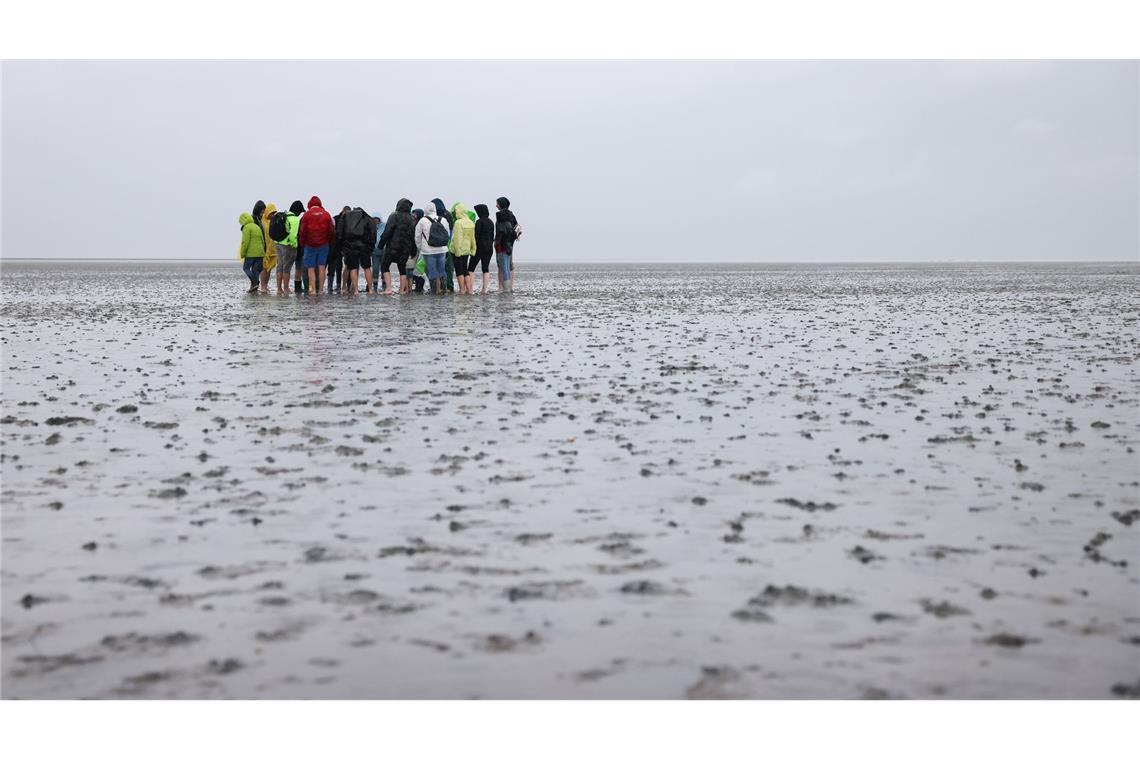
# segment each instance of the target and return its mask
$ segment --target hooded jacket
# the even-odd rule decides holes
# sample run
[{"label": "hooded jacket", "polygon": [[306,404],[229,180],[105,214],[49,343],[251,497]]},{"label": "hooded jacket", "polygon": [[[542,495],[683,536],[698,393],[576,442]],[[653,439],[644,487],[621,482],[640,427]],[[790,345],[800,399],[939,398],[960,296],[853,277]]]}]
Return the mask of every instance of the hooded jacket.
[{"label": "hooded jacket", "polygon": [[300,222],[300,217],[291,209],[286,216],[286,238],[282,241],[280,241],[280,245],[295,248],[298,246],[298,237]]},{"label": "hooded jacket", "polygon": [[[374,246],[375,236],[375,224],[372,220],[372,217],[358,207],[337,216],[337,237],[341,242],[341,252],[357,255],[369,255]],[[347,227],[349,214],[358,211],[364,216],[365,228],[363,238],[351,239],[347,236]]]},{"label": "hooded jacket", "polygon": [[490,219],[487,204],[476,204],[474,208],[477,216],[474,227],[474,232],[476,244],[476,255],[480,257],[488,256],[493,250],[495,231],[494,223]]},{"label": "hooded jacket", "polygon": [[424,210],[424,218],[417,223],[415,238],[417,249],[421,255],[447,253],[449,245],[433,246],[428,244],[432,220],[440,220],[450,230],[447,220],[439,214],[434,203],[428,203]]},{"label": "hooded jacket", "polygon": [[402,199],[397,203],[396,210],[387,218],[378,245],[382,249],[386,247],[390,256],[395,259],[405,259],[416,254],[415,233],[416,221],[412,214],[412,202],[407,199]]},{"label": "hooded jacket", "polygon": [[319,197],[313,196],[309,201],[308,210],[301,219],[298,234],[299,245],[303,247],[319,247],[335,242],[335,229],[331,218],[326,210],[322,206]]},{"label": "hooded jacket", "polygon": [[265,206],[260,219],[260,224],[263,234],[263,239],[265,243],[265,269],[271,269],[276,264],[277,254],[276,242],[269,236],[269,223],[272,216],[277,210],[275,204],[270,203]]},{"label": "hooded jacket", "polygon": [[[514,214],[507,208],[502,208],[496,212],[495,235],[495,251],[509,255],[513,254],[513,247],[515,240],[513,229],[517,222]],[[507,232],[506,225],[509,221],[511,233]]]},{"label": "hooded jacket", "polygon": [[431,202],[439,216],[447,220],[449,229],[453,229],[455,218],[453,214],[447,210],[442,200],[438,198],[434,198]]},{"label": "hooded jacket", "polygon": [[242,236],[239,251],[239,258],[243,260],[247,258],[262,258],[265,254],[264,239],[262,231],[259,225],[255,223],[251,214],[243,211],[239,216],[239,223],[241,227]]},{"label": "hooded jacket", "polygon": [[461,203],[456,202],[451,209],[454,219],[451,238],[448,249],[454,256],[473,256],[476,250],[475,223],[469,218],[467,208]]}]

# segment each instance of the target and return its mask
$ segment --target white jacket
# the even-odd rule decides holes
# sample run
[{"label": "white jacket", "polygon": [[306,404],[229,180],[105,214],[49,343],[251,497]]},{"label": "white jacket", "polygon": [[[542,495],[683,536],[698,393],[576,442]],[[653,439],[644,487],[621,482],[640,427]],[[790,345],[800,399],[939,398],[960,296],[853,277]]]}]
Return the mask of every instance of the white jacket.
[{"label": "white jacket", "polygon": [[432,220],[438,220],[451,232],[446,218],[440,218],[433,204],[425,204],[424,216],[417,224],[415,231],[416,246],[420,255],[446,253],[448,249],[448,245],[434,246],[428,245]]}]

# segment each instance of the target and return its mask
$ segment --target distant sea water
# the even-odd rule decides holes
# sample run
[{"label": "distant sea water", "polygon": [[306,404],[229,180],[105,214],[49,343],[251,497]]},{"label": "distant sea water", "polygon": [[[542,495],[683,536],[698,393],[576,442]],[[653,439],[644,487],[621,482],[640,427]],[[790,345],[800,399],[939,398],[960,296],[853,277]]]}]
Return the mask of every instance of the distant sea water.
[{"label": "distant sea water", "polygon": [[507,296],[248,296],[238,262],[0,261],[2,347],[2,691],[6,698],[355,698],[359,697],[532,698],[1112,698],[1136,694],[1140,536],[1140,264],[718,264],[530,263],[521,258],[516,293]]}]

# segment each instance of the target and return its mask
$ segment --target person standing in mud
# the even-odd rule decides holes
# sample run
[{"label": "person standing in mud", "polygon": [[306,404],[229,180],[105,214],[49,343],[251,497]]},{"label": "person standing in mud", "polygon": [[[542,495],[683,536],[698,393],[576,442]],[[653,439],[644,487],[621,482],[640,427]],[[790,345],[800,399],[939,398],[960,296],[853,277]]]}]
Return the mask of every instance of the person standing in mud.
[{"label": "person standing in mud", "polygon": [[[454,292],[454,278],[455,274],[453,253],[449,250],[445,256],[444,265],[444,273],[445,285],[447,292]],[[449,230],[454,231],[455,219],[453,215],[446,207],[443,201],[439,198],[433,198],[431,202],[434,206],[437,214],[441,217],[447,220]]]},{"label": "person standing in mud", "polygon": [[384,258],[381,264],[384,290],[384,294],[392,294],[392,287],[390,269],[392,263],[396,264],[399,276],[399,294],[410,293],[411,282],[407,268],[408,260],[415,252],[414,230],[417,221],[412,213],[412,201],[402,197],[397,204],[395,211],[390,214],[379,239],[378,245],[384,252]]},{"label": "person standing in mud", "polygon": [[374,232],[375,236],[374,245],[371,256],[371,266],[372,278],[369,284],[372,293],[375,294],[379,292],[377,286],[381,276],[380,268],[383,262],[384,257],[384,253],[383,249],[380,245],[380,240],[385,224],[383,220],[378,217],[373,217]]},{"label": "person standing in mud", "polygon": [[[422,259],[417,246],[413,244],[415,249],[413,256],[409,259],[407,267],[409,275],[414,285],[414,291],[418,293],[424,292],[424,288],[426,276],[426,270],[423,266],[426,262]],[[417,226],[424,215],[423,209],[416,208],[410,212]]]},{"label": "person standing in mud", "polygon": [[426,261],[427,276],[433,294],[442,294],[446,292],[444,283],[446,254],[452,231],[446,219],[439,214],[434,204],[430,203],[425,206],[423,218],[416,225],[416,242],[420,257]]},{"label": "person standing in mud", "polygon": [[268,250],[268,236],[262,221],[266,207],[266,203],[260,199],[254,203],[252,211],[252,217],[255,223],[259,225],[262,229],[263,250],[262,265],[259,284],[267,279],[264,277],[265,267],[267,261],[265,257]]},{"label": "person standing in mud", "polygon": [[322,207],[320,198],[314,195],[309,201],[308,208],[301,220],[298,233],[298,241],[304,252],[304,266],[307,268],[311,294],[321,294],[324,284],[328,258],[329,246],[335,239],[335,228],[328,212]]},{"label": "person standing in mud", "polygon": [[517,220],[514,214],[509,210],[510,202],[506,197],[500,197],[496,200],[495,247],[500,291],[513,292],[512,256],[514,244],[519,235]]},{"label": "person standing in mud", "polygon": [[308,291],[308,283],[303,262],[302,252],[299,247],[298,236],[301,216],[305,213],[304,204],[299,200],[295,200],[290,207],[289,211],[290,215],[286,220],[288,231],[284,247],[292,247],[292,264],[284,268],[284,282],[287,282],[290,269],[294,267],[294,294]]},{"label": "person standing in mud", "polygon": [[[343,240],[337,235],[330,244],[327,269],[328,279],[328,292],[333,294],[335,285],[335,291],[340,293],[343,263]],[[341,221],[347,213],[351,210],[349,206],[344,206],[339,214],[333,217],[333,224],[338,233],[341,228]]]},{"label": "person standing in mud", "polygon": [[268,232],[271,218],[277,211],[275,204],[269,203],[264,205],[259,221],[263,232],[266,249],[262,271],[260,277],[260,289],[262,293],[268,293],[268,283],[278,263],[277,250],[277,245]]},{"label": "person standing in mud", "polygon": [[462,203],[456,202],[451,209],[454,224],[452,231],[452,235],[448,248],[448,255],[453,259],[456,278],[460,294],[471,294],[473,290],[473,282],[474,256],[476,248],[475,231],[475,222],[469,217],[467,208]]},{"label": "person standing in mud", "polygon": [[476,252],[471,264],[471,274],[474,275],[474,267],[477,262],[481,268],[482,276],[482,295],[489,292],[489,280],[490,262],[494,246],[494,224],[489,217],[489,210],[486,204],[476,204],[474,207],[477,217],[475,225]]},{"label": "person standing in mud", "polygon": [[250,281],[249,293],[257,293],[265,251],[261,228],[254,220],[253,216],[246,211],[238,216],[242,235],[239,247],[239,258],[243,263],[243,270]]},{"label": "person standing in mud", "polygon": [[371,217],[360,206],[343,212],[337,219],[337,240],[342,253],[345,281],[345,292],[350,295],[359,293],[361,269],[363,270],[366,292],[371,278],[371,256],[375,242],[375,225]]}]

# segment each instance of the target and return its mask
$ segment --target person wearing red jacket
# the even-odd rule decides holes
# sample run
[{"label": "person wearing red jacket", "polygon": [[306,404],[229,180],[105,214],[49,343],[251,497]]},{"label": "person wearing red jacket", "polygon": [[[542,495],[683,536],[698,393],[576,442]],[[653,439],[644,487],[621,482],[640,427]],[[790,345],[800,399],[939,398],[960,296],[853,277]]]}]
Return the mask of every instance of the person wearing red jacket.
[{"label": "person wearing red jacket", "polygon": [[302,247],[304,254],[304,265],[308,270],[310,283],[315,284],[315,290],[310,291],[318,294],[322,292],[324,285],[330,245],[335,241],[335,227],[329,214],[322,206],[319,197],[313,195],[308,204],[308,211],[302,216],[298,232],[298,245]]}]

